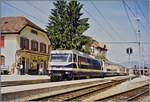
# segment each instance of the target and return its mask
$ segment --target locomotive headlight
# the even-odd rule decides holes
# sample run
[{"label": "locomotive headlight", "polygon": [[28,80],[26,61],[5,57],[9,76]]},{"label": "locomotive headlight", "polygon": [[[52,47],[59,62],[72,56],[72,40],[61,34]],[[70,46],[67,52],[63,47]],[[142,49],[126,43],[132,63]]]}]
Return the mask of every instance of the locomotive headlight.
[{"label": "locomotive headlight", "polygon": [[65,72],[65,74],[70,74],[70,72]]}]

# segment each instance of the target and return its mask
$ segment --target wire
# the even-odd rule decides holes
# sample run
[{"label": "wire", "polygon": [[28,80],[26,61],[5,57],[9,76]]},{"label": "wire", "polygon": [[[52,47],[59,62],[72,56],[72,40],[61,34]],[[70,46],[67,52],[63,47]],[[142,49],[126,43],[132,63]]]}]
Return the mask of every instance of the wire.
[{"label": "wire", "polygon": [[136,15],[128,5],[124,0],[122,0],[123,2],[130,11],[135,18],[136,16]]},{"label": "wire", "polygon": [[[128,5],[125,1],[126,0],[122,0],[131,13],[136,19],[136,15]],[[145,27],[142,23],[140,23],[143,28],[143,29],[147,34],[147,29]]]},{"label": "wire", "polygon": [[[130,42],[105,42],[103,43],[112,44],[139,44],[139,42],[138,42],[134,41],[136,42],[132,41]],[[150,44],[150,42],[140,42],[142,44]]]},{"label": "wire", "polygon": [[135,35],[137,41],[136,29],[135,29],[133,24],[131,20],[128,12],[126,7],[125,2],[126,1],[122,0],[123,6],[126,14],[129,22],[132,28]]},{"label": "wire", "polygon": [[102,13],[96,6],[92,0],[89,1],[91,2],[93,6],[101,17],[102,17],[107,24],[110,28],[111,30],[115,32],[115,34],[117,34],[119,38],[119,34],[118,31],[116,31],[112,25]]},{"label": "wire", "polygon": [[[147,22],[146,17],[142,11],[139,4],[138,5],[138,0],[136,3],[134,0],[135,5],[136,15],[138,13],[137,8],[139,9],[142,15],[145,19]],[[146,30],[147,32],[147,30],[143,24],[141,22],[141,25],[144,31],[147,33]]]},{"label": "wire", "polygon": [[113,38],[113,36],[106,30],[104,28],[97,20],[98,19],[96,19],[91,15],[93,14],[90,14],[87,10],[83,8],[86,13],[91,17],[100,28],[101,29],[107,34],[108,34],[108,35],[112,40]]},{"label": "wire", "polygon": [[47,23],[45,22],[44,22],[41,20],[30,14],[16,7],[15,6],[8,3],[4,1],[2,2],[9,6],[16,9],[17,10],[31,17],[35,19],[41,23],[45,25]]},{"label": "wire", "polygon": [[146,19],[146,17],[139,4],[137,0],[135,3],[136,3],[139,10],[144,18]]},{"label": "wire", "polygon": [[45,14],[47,13],[45,12],[41,9],[34,5],[28,1],[25,1],[26,3],[30,5],[34,8],[36,9],[41,13],[46,16],[49,16]]}]

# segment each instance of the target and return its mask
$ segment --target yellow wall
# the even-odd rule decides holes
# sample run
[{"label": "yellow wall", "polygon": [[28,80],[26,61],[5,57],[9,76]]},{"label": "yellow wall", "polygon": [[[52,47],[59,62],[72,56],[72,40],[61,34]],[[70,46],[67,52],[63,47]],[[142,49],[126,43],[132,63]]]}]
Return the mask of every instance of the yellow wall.
[{"label": "yellow wall", "polygon": [[[30,47],[29,45],[29,49],[31,49],[31,40],[35,40],[39,42],[38,43],[39,47],[37,48],[40,48],[40,44],[39,43],[41,42],[46,44],[47,46],[46,45],[47,49],[47,54],[48,52],[48,45],[50,45],[50,42],[46,34],[46,33],[40,31],[33,28],[29,26],[27,26],[21,31],[20,36],[19,34],[17,38],[18,44],[17,48],[19,51],[20,47],[20,37],[25,37],[29,39],[30,40],[29,43]],[[39,33],[37,35],[32,33],[31,34],[31,29],[35,30]]]}]

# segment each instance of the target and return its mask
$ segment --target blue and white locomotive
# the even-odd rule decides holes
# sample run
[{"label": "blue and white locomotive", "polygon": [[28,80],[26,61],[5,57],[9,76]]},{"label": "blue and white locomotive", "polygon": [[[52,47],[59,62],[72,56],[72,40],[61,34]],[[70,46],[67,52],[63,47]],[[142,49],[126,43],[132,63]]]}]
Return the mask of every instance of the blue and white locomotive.
[{"label": "blue and white locomotive", "polygon": [[96,59],[92,56],[75,50],[52,50],[51,52],[49,64],[50,65],[49,70],[51,74],[51,79],[58,80],[68,80],[84,78],[95,77],[99,77],[103,76],[102,69],[102,62]]}]

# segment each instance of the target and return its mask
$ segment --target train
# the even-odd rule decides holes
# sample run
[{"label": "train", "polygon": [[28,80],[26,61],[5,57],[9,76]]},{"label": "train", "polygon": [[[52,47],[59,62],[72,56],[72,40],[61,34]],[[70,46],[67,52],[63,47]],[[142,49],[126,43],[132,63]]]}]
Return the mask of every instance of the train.
[{"label": "train", "polygon": [[112,76],[116,76],[120,74],[117,72],[107,72],[103,70],[104,64],[104,62],[95,58],[94,56],[86,54],[82,52],[75,50],[52,50],[49,59],[49,71],[51,78],[51,80],[72,80],[86,78],[103,77]]}]

